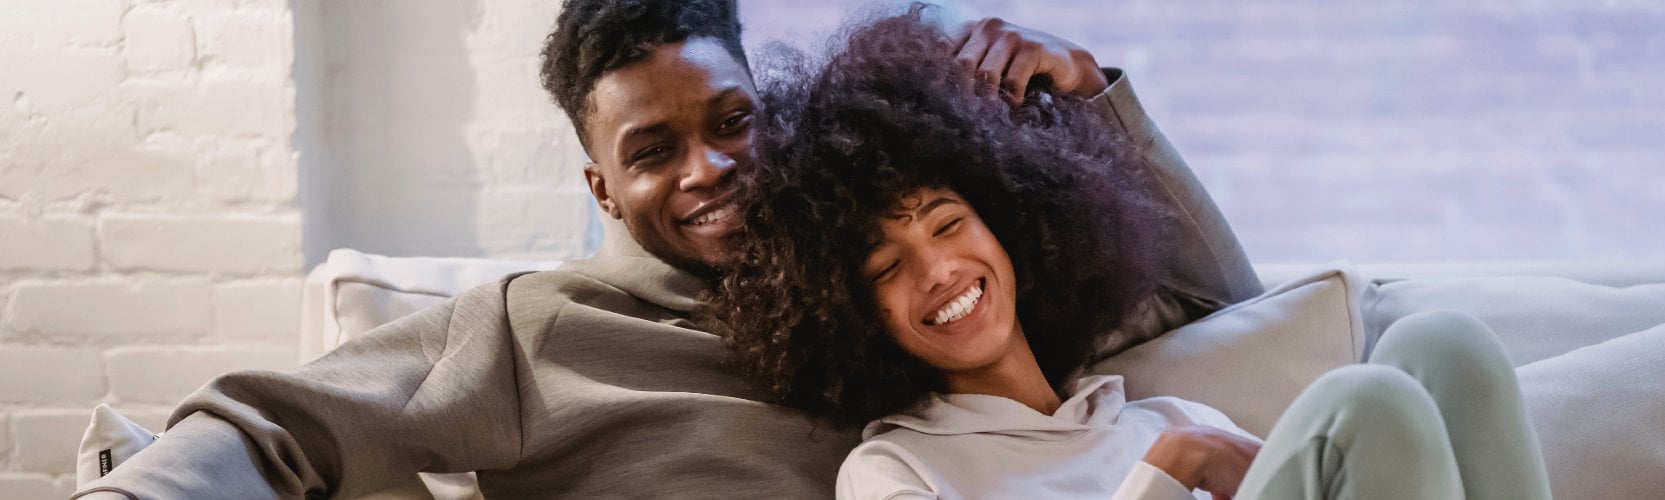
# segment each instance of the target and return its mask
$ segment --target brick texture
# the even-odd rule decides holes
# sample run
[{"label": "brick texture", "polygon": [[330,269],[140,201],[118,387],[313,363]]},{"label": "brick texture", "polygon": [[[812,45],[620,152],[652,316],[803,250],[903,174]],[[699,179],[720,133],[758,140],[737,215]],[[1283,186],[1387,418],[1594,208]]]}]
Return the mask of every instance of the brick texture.
[{"label": "brick texture", "polygon": [[7,390],[0,392],[0,404],[35,405],[92,405],[105,396],[104,369],[97,349],[34,346],[0,345],[0,380],[6,381]]},{"label": "brick texture", "polygon": [[91,224],[86,220],[64,219],[27,220],[17,217],[0,216],[0,270],[54,270],[87,271],[93,268],[95,261]]},{"label": "brick texture", "polygon": [[112,349],[105,354],[111,392],[115,399],[123,404],[142,403],[173,405],[216,376],[235,370],[250,369],[280,370],[295,367],[297,353],[294,345],[280,347],[231,347],[191,348],[174,346],[156,347],[131,347]]},{"label": "brick texture", "polygon": [[301,307],[302,284],[300,279],[275,280],[227,283],[215,287],[213,293],[214,319],[214,331],[218,336],[228,339],[256,339],[289,340],[300,327],[299,311]]},{"label": "brick texture", "polygon": [[59,475],[74,474],[75,461],[80,441],[90,421],[90,410],[31,410],[16,412],[10,419],[14,449],[14,465],[19,471]]},{"label": "brick texture", "polygon": [[0,498],[65,498],[73,487],[74,456],[95,404],[111,402],[127,415],[159,430],[173,402],[219,372],[248,368],[284,368],[294,365],[301,265],[297,151],[291,143],[296,121],[292,26],[288,2],[280,0],[158,2],[145,0],[12,0],[0,9],[0,102]]},{"label": "brick texture", "polygon": [[68,340],[73,338],[139,341],[199,336],[207,333],[212,327],[211,288],[207,282],[200,279],[184,279],[153,281],[141,279],[107,280],[93,281],[65,281],[27,282],[16,285],[8,310],[9,326],[13,332],[43,334]]},{"label": "brick texture", "polygon": [[298,216],[189,216],[146,214],[109,214],[100,219],[99,237],[103,255],[116,269],[188,272],[218,272],[243,274],[294,273],[299,271],[299,261],[293,257],[300,251],[300,225]]}]

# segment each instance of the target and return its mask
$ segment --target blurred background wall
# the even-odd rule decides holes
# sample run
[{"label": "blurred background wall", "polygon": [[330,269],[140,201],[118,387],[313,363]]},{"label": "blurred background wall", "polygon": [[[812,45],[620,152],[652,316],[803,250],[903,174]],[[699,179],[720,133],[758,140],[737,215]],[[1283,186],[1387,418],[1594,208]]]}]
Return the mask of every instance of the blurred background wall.
[{"label": "blurred background wall", "polygon": [[283,368],[294,365],[302,264],[302,225],[297,203],[298,158],[290,140],[295,128],[292,15],[283,0],[152,2],[127,0],[9,0],[0,4],[0,304],[0,498],[66,498],[73,481],[75,451],[95,404],[106,401],[158,431],[169,408],[212,376],[234,368]]},{"label": "blurred background wall", "polygon": [[[7,0],[0,10],[0,498],[62,497],[71,488],[74,450],[93,404],[109,402],[156,430],[177,400],[221,371],[293,366],[301,277],[333,247],[386,254],[568,259],[583,256],[600,238],[580,172],[584,160],[570,126],[537,85],[537,53],[559,5],[550,0]],[[1599,260],[1665,258],[1665,27],[1665,2],[1426,1],[967,1],[957,7],[1050,31],[1090,48],[1102,64],[1127,69],[1148,109],[1216,197],[1256,262],[1362,261]],[[750,47],[778,38],[804,45],[826,34],[856,2],[741,1]]]},{"label": "blurred background wall", "polygon": [[[1108,1],[964,0],[953,5],[1059,35],[1089,49],[1102,65],[1126,68],[1145,106],[1208,187],[1256,262],[1524,260],[1622,259],[1665,256],[1665,141],[1665,1],[1580,2],[1519,0],[1313,1],[1291,0],[1126,0]],[[792,2],[743,1],[749,45],[775,38],[814,41],[836,26],[841,13],[864,2],[839,0],[806,5]]]}]

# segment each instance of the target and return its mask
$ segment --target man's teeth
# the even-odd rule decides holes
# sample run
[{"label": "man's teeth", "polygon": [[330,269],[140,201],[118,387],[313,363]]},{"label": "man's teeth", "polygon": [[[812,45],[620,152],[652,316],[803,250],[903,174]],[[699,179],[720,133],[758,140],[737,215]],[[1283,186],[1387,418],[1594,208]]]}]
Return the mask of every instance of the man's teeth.
[{"label": "man's teeth", "polygon": [[979,282],[955,300],[951,301],[933,316],[933,324],[940,325],[952,322],[961,319],[970,313],[979,301],[983,293],[982,286]]},{"label": "man's teeth", "polygon": [[708,212],[690,221],[690,224],[696,226],[708,224],[714,222],[725,220],[734,214],[735,210],[731,204]]}]

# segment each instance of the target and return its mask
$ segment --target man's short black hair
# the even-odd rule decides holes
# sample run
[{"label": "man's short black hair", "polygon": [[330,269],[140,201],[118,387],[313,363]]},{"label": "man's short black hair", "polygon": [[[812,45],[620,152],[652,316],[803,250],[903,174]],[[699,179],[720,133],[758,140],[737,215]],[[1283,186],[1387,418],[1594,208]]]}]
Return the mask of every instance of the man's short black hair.
[{"label": "man's short black hair", "polygon": [[658,47],[696,37],[707,37],[716,40],[745,68],[746,60],[740,40],[741,27],[734,0],[567,0],[557,19],[556,28],[546,39],[542,55],[541,82],[557,104],[567,113],[587,150],[586,119],[591,112],[589,98],[598,80],[607,72],[641,59]]}]

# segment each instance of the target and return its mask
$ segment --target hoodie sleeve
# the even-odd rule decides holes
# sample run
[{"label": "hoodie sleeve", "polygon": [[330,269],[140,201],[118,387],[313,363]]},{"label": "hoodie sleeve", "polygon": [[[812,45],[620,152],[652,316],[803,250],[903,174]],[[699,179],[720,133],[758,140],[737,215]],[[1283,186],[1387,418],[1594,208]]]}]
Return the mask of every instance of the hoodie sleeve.
[{"label": "hoodie sleeve", "polygon": [[1141,461],[1136,463],[1130,473],[1123,481],[1112,497],[1112,500],[1195,500],[1193,493],[1176,480],[1160,469],[1148,463]]},{"label": "hoodie sleeve", "polygon": [[882,443],[869,442],[859,446],[850,453],[840,468],[836,486],[836,498],[840,500],[879,500],[900,499],[919,500],[940,498],[922,473],[915,467],[905,451]]},{"label": "hoodie sleeve", "polygon": [[453,472],[512,467],[519,459],[521,434],[515,346],[506,320],[505,281],[469,291],[453,300],[385,325],[292,372],[246,371],[221,376],[187,398],[174,413],[162,438],[104,477],[90,483],[76,496],[96,491],[118,492],[133,498],[289,498],[356,497],[413,480],[418,471]]},{"label": "hoodie sleeve", "polygon": [[1148,170],[1147,182],[1149,198],[1166,212],[1164,234],[1171,240],[1171,246],[1158,263],[1159,291],[1144,302],[1137,314],[1110,336],[1094,355],[1095,362],[1231,304],[1261,294],[1263,288],[1238,240],[1221,212],[1183,159],[1145,112],[1124,72],[1118,69],[1108,68],[1103,71],[1111,84],[1090,102],[1112,126],[1119,128],[1138,150],[1143,168]]}]

